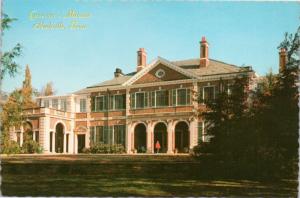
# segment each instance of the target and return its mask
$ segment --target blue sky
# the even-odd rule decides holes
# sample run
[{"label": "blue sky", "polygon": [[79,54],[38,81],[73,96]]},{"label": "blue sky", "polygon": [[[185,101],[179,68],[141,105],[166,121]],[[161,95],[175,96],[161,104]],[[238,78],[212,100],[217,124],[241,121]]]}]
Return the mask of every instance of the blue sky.
[{"label": "blue sky", "polygon": [[[19,74],[14,78],[6,77],[3,84],[3,90],[10,91],[21,86],[24,75],[25,64],[29,64],[32,75],[32,83],[35,88],[39,89],[48,82],[52,81],[58,94],[66,94],[111,78],[116,67],[120,67],[126,73],[136,69],[136,52],[138,48],[144,47],[148,54],[147,59],[148,63],[158,56],[171,60],[177,60],[199,57],[199,40],[205,35],[210,45],[210,58],[238,65],[251,65],[258,74],[263,75],[272,68],[276,73],[278,69],[278,55],[277,46],[283,40],[285,32],[294,33],[299,25],[300,19],[300,4],[296,2],[209,2],[129,1],[72,0],[5,0],[4,5],[4,11],[11,17],[18,18],[4,34],[3,41],[4,51],[11,49],[17,43],[21,43],[23,47],[23,55],[16,60],[21,66]],[[41,22],[46,23],[64,23],[66,27],[73,20],[59,17],[52,19],[40,19],[30,20],[29,13],[52,14],[59,15],[67,13],[70,9],[80,13],[89,13],[90,17],[86,19],[75,19],[88,27],[84,30],[59,29],[43,30],[33,28],[34,24]]]}]

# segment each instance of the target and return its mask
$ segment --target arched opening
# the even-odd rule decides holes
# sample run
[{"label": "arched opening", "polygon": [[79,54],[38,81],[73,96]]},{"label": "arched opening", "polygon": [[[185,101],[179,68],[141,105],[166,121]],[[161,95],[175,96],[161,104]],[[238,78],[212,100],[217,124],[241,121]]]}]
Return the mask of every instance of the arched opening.
[{"label": "arched opening", "polygon": [[56,125],[55,141],[55,152],[58,153],[63,153],[64,140],[64,136],[63,132],[64,130],[64,126],[60,123]]},{"label": "arched opening", "polygon": [[146,151],[146,126],[144,124],[140,123],[135,126],[134,135],[134,147],[137,151],[139,153],[145,153]]},{"label": "arched opening", "polygon": [[159,151],[161,153],[166,153],[167,151],[167,128],[165,124],[163,123],[159,123],[155,125],[154,130],[154,145],[155,153],[157,150],[155,146],[157,141],[159,141],[160,147],[161,147]]},{"label": "arched opening", "polygon": [[189,127],[187,123],[182,121],[180,122],[178,122],[175,127],[175,150],[176,148],[179,153],[185,153],[189,152]]},{"label": "arched opening", "polygon": [[23,132],[24,130],[23,137],[23,143],[27,141],[33,140],[33,128],[31,123],[29,122],[25,122],[23,125]]}]

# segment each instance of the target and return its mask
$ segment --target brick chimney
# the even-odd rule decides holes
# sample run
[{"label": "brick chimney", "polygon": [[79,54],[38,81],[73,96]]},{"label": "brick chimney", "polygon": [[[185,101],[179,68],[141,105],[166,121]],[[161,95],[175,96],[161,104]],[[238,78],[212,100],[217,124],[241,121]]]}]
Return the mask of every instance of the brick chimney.
[{"label": "brick chimney", "polygon": [[116,68],[115,73],[114,71],[114,75],[117,79],[117,77],[123,76],[122,70],[120,68]]},{"label": "brick chimney", "polygon": [[137,72],[143,69],[146,65],[146,59],[147,55],[145,49],[143,48],[139,48],[139,50],[137,52]]},{"label": "brick chimney", "polygon": [[287,54],[285,48],[281,48],[279,52],[279,72],[283,72],[286,68],[287,58]]},{"label": "brick chimney", "polygon": [[202,37],[201,41],[200,42],[200,67],[207,67],[209,64],[208,50],[209,48],[208,42],[207,42],[205,37]]}]

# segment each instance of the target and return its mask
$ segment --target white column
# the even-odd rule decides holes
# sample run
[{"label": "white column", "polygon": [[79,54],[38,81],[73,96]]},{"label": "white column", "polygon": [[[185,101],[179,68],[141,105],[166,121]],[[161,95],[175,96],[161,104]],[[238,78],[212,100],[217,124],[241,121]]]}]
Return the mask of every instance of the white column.
[{"label": "white column", "polygon": [[64,132],[63,135],[63,153],[66,153],[66,132]]},{"label": "white column", "polygon": [[173,150],[173,139],[174,131],[173,122],[172,120],[168,120],[167,122],[168,126],[167,124],[167,129],[168,139],[167,137],[168,144],[167,153],[171,154],[171,153],[175,152]]},{"label": "white column", "polygon": [[22,124],[20,127],[20,132],[21,130],[20,135],[20,146],[22,146],[23,142],[23,134],[24,132]]},{"label": "white column", "polygon": [[147,138],[147,152],[150,153],[154,153],[153,144],[153,125],[152,121],[148,121],[147,124],[147,132],[146,130]]},{"label": "white column", "polygon": [[52,139],[53,137],[52,141],[53,139],[52,143],[53,153],[56,153],[56,149],[55,151],[56,147],[55,149],[56,141],[56,131],[53,131],[52,135],[53,135]]},{"label": "white column", "polygon": [[197,121],[199,121],[195,118],[191,118],[193,119],[190,119],[190,125],[189,129],[190,135],[190,149],[191,149],[195,146],[197,145]]},{"label": "white column", "polygon": [[127,122],[126,127],[125,139],[126,143],[125,141],[126,147],[126,153],[129,153],[127,154],[131,153],[131,123]]}]

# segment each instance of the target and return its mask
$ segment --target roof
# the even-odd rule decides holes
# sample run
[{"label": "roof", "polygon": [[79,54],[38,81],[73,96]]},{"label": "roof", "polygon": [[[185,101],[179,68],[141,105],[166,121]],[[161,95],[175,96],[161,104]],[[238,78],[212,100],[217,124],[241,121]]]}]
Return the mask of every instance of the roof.
[{"label": "roof", "polygon": [[109,86],[120,85],[122,84],[132,77],[134,75],[123,75],[125,76],[121,76],[113,78],[113,79],[102,82],[88,87],[86,88],[100,87]]},{"label": "roof", "polygon": [[240,71],[241,67],[223,62],[212,59],[209,59],[209,65],[206,67],[200,67],[199,69],[200,59],[186,59],[188,60],[173,61],[172,63],[180,67],[185,69],[190,72],[195,74],[198,76],[213,75],[218,74],[235,73]]},{"label": "roof", "polygon": [[190,59],[174,61],[169,61],[160,57],[159,56],[156,60],[146,66],[140,73],[134,72],[129,73],[123,76],[115,77],[112,79],[96,84],[75,92],[75,94],[85,93],[85,92],[93,89],[99,87],[105,87],[109,88],[121,86],[126,85],[130,82],[135,78],[143,73],[143,70],[148,71],[148,67],[155,65],[156,61],[161,61],[168,64],[175,69],[191,76],[198,77],[210,75],[227,74],[241,72],[243,67],[240,67],[235,65],[212,59],[209,59],[209,65],[206,67],[200,67],[199,69],[200,60],[199,58],[195,59]]}]

